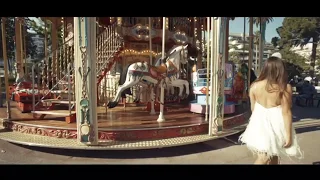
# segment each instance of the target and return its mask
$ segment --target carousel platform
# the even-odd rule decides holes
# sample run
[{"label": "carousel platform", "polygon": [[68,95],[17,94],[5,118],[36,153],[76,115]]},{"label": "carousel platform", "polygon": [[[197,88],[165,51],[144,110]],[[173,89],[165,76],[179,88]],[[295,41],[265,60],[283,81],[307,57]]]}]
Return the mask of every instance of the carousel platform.
[{"label": "carousel platform", "polygon": [[[76,123],[69,124],[65,122],[63,117],[57,117],[53,115],[48,115],[44,120],[35,120],[31,113],[22,113],[12,104],[12,118],[10,121],[2,119],[0,123],[2,126],[0,133],[0,139],[15,143],[33,146],[74,149],[139,149],[158,148],[182,145],[196,143],[227,136],[237,133],[245,128],[240,125],[246,123],[249,113],[244,112],[233,116],[225,117],[224,122],[224,131],[215,136],[207,136],[209,125],[205,120],[204,115],[191,113],[189,111],[167,112],[165,115],[166,121],[162,123],[157,122],[158,115],[150,115],[149,112],[144,111],[142,107],[118,107],[111,110],[108,109],[107,114],[105,108],[99,106],[98,111],[99,146],[86,146],[77,143],[77,132]],[[5,117],[6,108],[0,108],[1,117]]]},{"label": "carousel platform", "polygon": [[88,146],[80,144],[74,139],[67,139],[50,137],[46,136],[34,135],[27,134],[23,135],[21,133],[7,130],[0,126],[0,139],[13,143],[32,146],[51,148],[71,149],[94,150],[127,150],[150,149],[178,146],[199,143],[220,138],[223,138],[240,132],[244,130],[245,125],[243,125],[220,133],[214,136],[210,136],[206,134],[171,138],[155,140],[129,141],[99,141],[99,145],[93,146]]}]

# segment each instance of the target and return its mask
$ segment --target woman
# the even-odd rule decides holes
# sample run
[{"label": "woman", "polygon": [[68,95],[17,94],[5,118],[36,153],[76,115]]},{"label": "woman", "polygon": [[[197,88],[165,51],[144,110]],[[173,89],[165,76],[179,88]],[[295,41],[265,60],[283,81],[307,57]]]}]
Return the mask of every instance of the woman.
[{"label": "woman", "polygon": [[270,57],[266,62],[264,67],[259,77],[251,86],[249,94],[250,97],[252,114],[250,118],[250,121],[245,132],[240,136],[239,140],[247,145],[248,149],[259,155],[254,164],[278,164],[280,153],[289,156],[302,156],[299,145],[297,143],[296,135],[292,125],[292,114],[291,110],[292,96],[292,91],[291,87],[288,83],[288,78],[284,63],[279,57]]}]

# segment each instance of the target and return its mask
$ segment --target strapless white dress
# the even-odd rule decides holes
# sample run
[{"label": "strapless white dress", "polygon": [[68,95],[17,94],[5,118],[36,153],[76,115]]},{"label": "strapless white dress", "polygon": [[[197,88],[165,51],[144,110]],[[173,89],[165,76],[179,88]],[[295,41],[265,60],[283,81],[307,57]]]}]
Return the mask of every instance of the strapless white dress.
[{"label": "strapless white dress", "polygon": [[295,130],[292,131],[293,135],[292,134],[293,139],[292,146],[288,148],[283,148],[286,141],[286,135],[284,123],[281,106],[274,107],[270,108],[265,108],[260,104],[256,102],[254,109],[250,118],[249,123],[244,133],[240,136],[239,141],[247,145],[248,149],[255,153],[264,153],[270,158],[274,156],[282,157],[280,156],[283,155],[291,157],[295,157],[299,159],[303,158],[303,153],[302,153],[298,144]]}]

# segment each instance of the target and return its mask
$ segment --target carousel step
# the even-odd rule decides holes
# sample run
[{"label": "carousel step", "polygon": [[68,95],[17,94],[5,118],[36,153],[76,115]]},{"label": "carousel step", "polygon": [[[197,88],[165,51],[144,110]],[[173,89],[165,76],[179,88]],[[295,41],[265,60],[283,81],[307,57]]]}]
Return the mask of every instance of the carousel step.
[{"label": "carousel step", "polygon": [[[70,115],[70,111],[68,110],[47,110],[43,111],[33,111],[31,112],[35,114],[39,114],[54,115],[68,116]],[[75,111],[71,111],[71,115],[74,115],[76,112]]]},{"label": "carousel step", "polygon": [[[53,90],[49,92],[57,94],[63,93],[67,93],[66,94],[70,92],[67,90]],[[75,92],[71,91],[71,95],[72,94]]]},{"label": "carousel step", "polygon": [[[69,101],[70,100],[58,99],[45,99],[41,101],[44,103],[48,103],[49,102],[59,104],[69,104]],[[70,103],[73,104],[75,104],[75,101],[71,101]]]}]

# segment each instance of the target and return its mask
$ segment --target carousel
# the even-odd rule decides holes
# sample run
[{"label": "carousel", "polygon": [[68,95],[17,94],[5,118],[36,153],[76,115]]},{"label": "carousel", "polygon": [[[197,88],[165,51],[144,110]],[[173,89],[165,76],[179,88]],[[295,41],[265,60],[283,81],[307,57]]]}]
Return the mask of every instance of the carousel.
[{"label": "carousel", "polygon": [[[1,121],[0,139],[15,143],[33,146],[73,149],[119,150],[128,149],[149,149],[183,145],[202,142],[218,138],[224,138],[244,130],[250,115],[246,89],[249,77],[241,71],[236,72],[232,63],[228,61],[228,24],[230,18],[226,17],[61,17],[37,17],[45,22],[45,29],[51,29],[51,35],[45,31],[45,57],[33,61],[31,68],[26,68],[23,58],[24,47],[23,27],[27,24],[18,16],[15,20],[15,43],[17,54],[16,61],[17,79],[15,84],[9,84],[6,77],[6,109],[2,108]],[[6,48],[3,48],[4,59],[6,63]],[[2,47],[7,47],[4,39]],[[48,40],[49,34],[51,38],[50,45]],[[1,27],[5,30],[5,22]],[[6,32],[2,31],[3,38]]]}]

